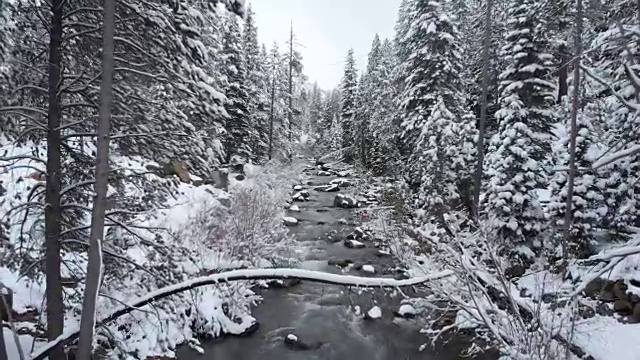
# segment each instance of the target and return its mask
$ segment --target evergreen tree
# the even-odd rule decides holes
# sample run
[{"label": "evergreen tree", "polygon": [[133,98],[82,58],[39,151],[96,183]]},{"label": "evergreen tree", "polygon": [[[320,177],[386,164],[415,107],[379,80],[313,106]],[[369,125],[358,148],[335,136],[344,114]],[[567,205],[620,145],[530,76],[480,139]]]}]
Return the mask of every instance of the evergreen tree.
[{"label": "evergreen tree", "polygon": [[345,150],[345,161],[349,163],[353,162],[357,146],[355,141],[357,128],[355,123],[355,119],[357,106],[358,84],[357,73],[353,49],[350,49],[348,52],[343,76],[340,87],[341,98],[340,103],[340,124],[342,128],[342,146]]},{"label": "evergreen tree", "polygon": [[268,115],[269,105],[267,87],[268,79],[266,73],[267,60],[266,49],[261,49],[258,42],[258,30],[255,24],[253,11],[250,6],[245,13],[245,22],[243,30],[243,48],[246,61],[247,75],[247,83],[248,101],[247,108],[250,124],[250,147],[252,151],[252,160],[259,162],[267,157],[268,147],[268,139],[266,135],[268,132]]},{"label": "evergreen tree", "polygon": [[[583,257],[591,255],[592,247],[592,230],[601,224],[600,219],[606,214],[602,213],[604,202],[603,190],[599,186],[604,184],[596,172],[583,170],[575,174],[574,183],[574,191],[572,199],[572,214],[571,241],[568,245],[572,255]],[[566,170],[569,159],[568,146],[569,137],[562,139],[554,148],[553,157],[555,161],[555,168],[564,170],[554,172],[550,182],[551,196],[547,210],[553,223],[561,230],[564,224],[566,210],[567,188],[567,180]],[[577,119],[576,158],[576,167],[580,169],[590,169],[594,159],[590,157],[589,151],[598,141],[596,136],[597,132],[592,123],[597,110],[591,105],[587,105],[579,115]],[[562,108],[569,109],[568,104]],[[566,97],[563,102],[569,102]],[[567,114],[561,114],[565,119]]]},{"label": "evergreen tree", "polygon": [[395,167],[396,169],[399,159],[399,155],[395,140],[395,135],[399,133],[399,129],[393,120],[397,111],[394,103],[395,93],[395,88],[393,84],[394,51],[391,42],[385,39],[381,47],[382,54],[377,71],[378,83],[372,92],[372,101],[370,115],[370,121],[372,144],[370,148],[371,168],[375,174],[390,174]]},{"label": "evergreen tree", "polygon": [[226,80],[225,89],[226,100],[225,107],[228,117],[226,124],[227,136],[224,144],[226,156],[225,161],[230,162],[235,156],[242,163],[252,158],[251,139],[251,125],[249,113],[249,95],[247,65],[238,21],[235,16],[228,16],[225,20],[225,31],[222,44],[222,71]]},{"label": "evergreen tree", "polygon": [[322,123],[323,113],[323,96],[322,91],[318,85],[316,81],[312,87],[309,109],[309,120],[311,132],[316,134],[320,132],[320,127]]},{"label": "evergreen tree", "polygon": [[[492,225],[502,238],[514,244],[537,247],[541,246],[538,236],[543,229],[544,221],[535,189],[547,188],[544,163],[550,151],[550,132],[555,117],[553,111],[555,85],[551,81],[551,56],[545,52],[547,45],[542,34],[540,4],[533,0],[527,0],[511,4],[509,11],[509,20],[510,30],[505,38],[508,42],[502,50],[502,54],[510,64],[500,76],[501,84],[500,109],[495,115],[499,122],[499,132],[492,139],[486,159],[486,172],[489,177],[486,209]],[[532,254],[524,248],[517,248],[527,257]]]},{"label": "evergreen tree", "polygon": [[[451,205],[464,195],[463,201],[466,205],[470,193],[469,184],[472,174],[474,147],[476,134],[475,121],[465,109],[465,99],[462,80],[462,65],[459,35],[457,29],[440,2],[436,1],[418,0],[412,5],[417,20],[410,25],[409,36],[403,44],[412,51],[406,62],[407,80],[401,97],[404,111],[404,119],[401,125],[404,155],[406,160],[406,173],[412,176],[412,182],[420,200],[444,199],[444,203],[437,204],[440,209],[436,209],[436,204],[420,202],[417,206],[440,211]],[[425,182],[425,178],[451,184],[458,184],[459,190],[455,192],[428,194],[442,190],[444,185]],[[424,159],[426,151],[436,164],[425,164]],[[448,142],[433,142],[433,139],[443,139],[451,135],[455,136]],[[424,146],[444,147],[442,149],[431,149]],[[441,174],[429,174],[438,170]]]}]

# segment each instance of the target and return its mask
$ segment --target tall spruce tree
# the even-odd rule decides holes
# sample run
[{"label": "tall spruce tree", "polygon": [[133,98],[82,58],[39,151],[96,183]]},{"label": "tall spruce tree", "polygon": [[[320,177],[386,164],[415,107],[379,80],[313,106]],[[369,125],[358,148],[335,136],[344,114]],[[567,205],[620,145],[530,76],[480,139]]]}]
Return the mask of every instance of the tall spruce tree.
[{"label": "tall spruce tree", "polygon": [[[402,138],[406,159],[406,172],[412,175],[411,180],[417,193],[418,206],[428,208],[440,213],[450,206],[458,206],[461,199],[466,205],[470,193],[469,184],[473,159],[476,132],[474,119],[465,109],[465,98],[461,76],[463,71],[459,34],[453,20],[446,12],[441,2],[430,0],[418,0],[413,3],[412,11],[417,19],[410,25],[408,38],[400,45],[408,47],[409,56],[404,67],[407,77],[405,88],[401,95],[404,112],[402,125]],[[444,191],[449,186],[456,190]]]},{"label": "tall spruce tree", "polygon": [[342,129],[342,146],[345,150],[344,156],[346,163],[353,163],[357,149],[356,141],[356,135],[357,127],[355,123],[355,119],[357,108],[358,85],[357,72],[353,49],[350,49],[347,55],[344,72],[340,86],[340,92],[341,96],[340,103],[340,125]]},{"label": "tall spruce tree", "polygon": [[225,93],[227,100],[225,107],[228,117],[226,124],[227,136],[224,144],[227,163],[236,157],[242,162],[252,159],[251,138],[251,125],[249,113],[249,96],[247,63],[238,21],[235,16],[226,16],[225,21],[225,31],[222,44],[222,70],[225,80]]},{"label": "tall spruce tree", "polygon": [[509,31],[506,35],[507,44],[503,48],[501,53],[508,62],[508,66],[500,76],[501,84],[500,108],[495,115],[499,122],[499,131],[492,139],[486,159],[486,173],[489,177],[486,209],[492,225],[502,239],[506,240],[510,249],[517,245],[524,245],[517,248],[526,257],[531,255],[531,248],[540,248],[541,244],[538,237],[544,226],[544,219],[537,196],[536,189],[547,188],[548,181],[545,172],[545,162],[551,149],[550,142],[551,127],[555,120],[554,109],[554,93],[555,87],[551,75],[552,56],[545,52],[548,47],[541,24],[543,14],[540,10],[540,3],[532,0],[511,3],[509,10]]}]

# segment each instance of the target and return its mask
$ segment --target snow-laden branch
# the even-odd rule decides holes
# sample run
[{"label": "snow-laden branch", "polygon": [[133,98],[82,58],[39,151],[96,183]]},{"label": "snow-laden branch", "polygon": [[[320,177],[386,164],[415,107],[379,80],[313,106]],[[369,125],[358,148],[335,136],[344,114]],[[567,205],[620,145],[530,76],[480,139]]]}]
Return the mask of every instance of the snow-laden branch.
[{"label": "snow-laden branch", "polygon": [[[199,277],[159,289],[132,301],[96,321],[97,326],[110,322],[134,310],[169,296],[203,286],[245,280],[296,279],[335,285],[366,287],[403,287],[417,285],[430,281],[441,279],[453,275],[452,271],[446,270],[434,274],[402,280],[398,280],[387,278],[370,278],[348,275],[339,275],[310,270],[282,268],[278,269],[254,269],[236,270]],[[54,347],[71,342],[78,337],[79,327],[74,325],[69,327],[63,334],[36,351],[32,355],[32,360],[43,360]]]},{"label": "snow-laden branch", "polygon": [[602,157],[593,162],[592,169],[596,169],[601,167],[615,162],[626,157],[632,156],[640,153],[640,144],[636,144],[628,148],[617,151],[610,154]]},{"label": "snow-laden branch", "polygon": [[597,75],[589,68],[581,64],[580,69],[582,70],[590,77],[597,82],[604,86],[625,106],[632,111],[636,112],[640,111],[640,105],[635,104],[630,102],[631,101],[626,100],[624,96],[614,89],[612,85]]}]

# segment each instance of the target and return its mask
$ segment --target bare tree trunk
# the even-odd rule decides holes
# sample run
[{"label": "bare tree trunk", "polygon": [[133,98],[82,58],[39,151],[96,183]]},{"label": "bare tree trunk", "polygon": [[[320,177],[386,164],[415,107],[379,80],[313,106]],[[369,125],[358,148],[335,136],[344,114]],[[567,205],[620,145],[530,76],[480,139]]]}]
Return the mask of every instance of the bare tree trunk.
[{"label": "bare tree trunk", "polygon": [[292,85],[293,76],[293,28],[291,24],[290,37],[289,69],[288,80],[288,92],[289,96],[288,105],[288,139],[290,143],[292,140],[292,132],[293,110],[293,101],[292,103],[293,95],[293,83]]},{"label": "bare tree trunk", "polygon": [[273,136],[274,116],[274,112],[275,90],[275,81],[276,77],[275,70],[273,72],[272,86],[271,89],[271,96],[270,115],[269,138],[269,155],[268,157],[270,161],[272,159],[273,145]]},{"label": "bare tree trunk", "polygon": [[[64,326],[62,289],[61,282],[61,258],[60,253],[61,213],[60,199],[61,181],[61,136],[60,132],[61,118],[61,111],[59,91],[61,84],[61,55],[60,51],[62,40],[62,19],[65,0],[52,0],[51,11],[52,9],[49,51],[48,80],[48,123],[47,146],[47,176],[45,200],[45,249],[46,292],[47,314],[47,335],[49,340],[55,339],[62,334]],[[64,348],[58,346],[51,352],[50,360],[65,360]]]},{"label": "bare tree trunk", "polygon": [[487,0],[486,5],[485,28],[483,50],[482,89],[482,97],[478,139],[477,144],[477,159],[475,179],[474,189],[472,217],[478,219],[479,212],[480,194],[482,182],[484,155],[484,143],[485,131],[488,103],[488,71],[490,56],[491,33],[492,19],[492,0]]},{"label": "bare tree trunk", "polygon": [[109,134],[112,96],[112,87],[114,68],[114,37],[115,27],[114,23],[116,0],[104,0],[102,79],[101,88],[101,101],[98,126],[97,153],[95,176],[94,198],[92,212],[90,240],[88,254],[87,276],[83,302],[77,358],[82,359],[90,359],[92,352],[96,315],[96,304],[102,276],[102,257],[101,244],[104,233],[104,225],[107,197],[109,161]]},{"label": "bare tree trunk", "polygon": [[576,153],[577,121],[577,115],[580,108],[580,67],[582,48],[583,7],[582,0],[577,0],[576,22],[575,43],[575,62],[574,69],[572,106],[570,130],[569,167],[567,181],[567,193],[563,235],[563,254],[565,265],[568,260],[568,245],[571,239],[571,230],[573,217],[572,214],[572,204],[574,189],[574,184],[576,167],[575,163]]}]

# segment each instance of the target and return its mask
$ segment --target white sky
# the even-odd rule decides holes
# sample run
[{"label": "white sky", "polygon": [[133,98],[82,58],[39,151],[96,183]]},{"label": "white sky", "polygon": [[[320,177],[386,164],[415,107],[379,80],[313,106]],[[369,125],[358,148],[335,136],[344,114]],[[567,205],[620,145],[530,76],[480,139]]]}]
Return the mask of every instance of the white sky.
[{"label": "white sky", "polygon": [[300,45],[298,49],[303,55],[304,72],[312,83],[317,80],[321,88],[330,89],[338,85],[342,74],[346,55],[349,48],[354,48],[359,72],[365,67],[367,56],[374,36],[377,32],[382,39],[392,37],[400,0],[247,0],[253,8],[258,28],[259,41],[270,47],[274,41],[278,41],[281,51],[283,50],[289,34],[289,28],[292,21],[297,41]]}]

